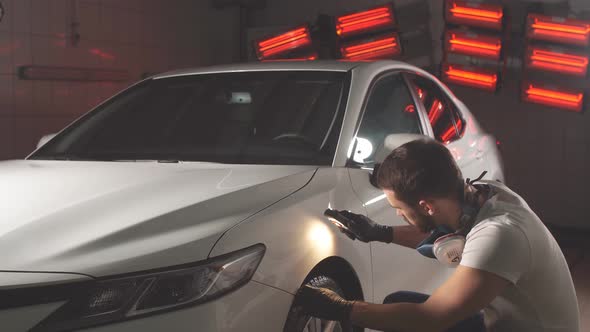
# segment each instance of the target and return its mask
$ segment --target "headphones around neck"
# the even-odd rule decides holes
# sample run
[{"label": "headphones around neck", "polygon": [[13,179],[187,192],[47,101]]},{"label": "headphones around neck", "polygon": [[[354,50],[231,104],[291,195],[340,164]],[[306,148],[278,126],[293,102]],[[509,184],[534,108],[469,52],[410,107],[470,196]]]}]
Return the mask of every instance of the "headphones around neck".
[{"label": "headphones around neck", "polygon": [[[427,257],[436,259],[440,262],[451,267],[457,266],[461,260],[466,241],[466,236],[473,226],[476,216],[479,211],[480,207],[477,199],[472,200],[468,200],[464,198],[462,202],[462,213],[460,221],[461,229],[454,231],[445,226],[438,226],[427,238],[420,242],[416,249],[419,253]],[[467,184],[472,185],[483,178],[487,172],[485,171],[475,180],[466,179]],[[465,198],[465,193],[463,189],[463,195]]]}]

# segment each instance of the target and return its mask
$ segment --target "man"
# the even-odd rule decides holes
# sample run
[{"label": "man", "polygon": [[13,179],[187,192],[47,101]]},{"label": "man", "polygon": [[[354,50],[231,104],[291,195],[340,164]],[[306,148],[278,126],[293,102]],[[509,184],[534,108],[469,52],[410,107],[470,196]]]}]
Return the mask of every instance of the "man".
[{"label": "man", "polygon": [[[353,325],[379,330],[410,331],[493,331],[544,332],[579,332],[579,316],[576,296],[568,266],[558,245],[548,230],[522,198],[500,183],[493,181],[468,182],[464,184],[461,173],[449,151],[443,145],[431,140],[419,140],[407,143],[396,149],[389,155],[376,172],[376,183],[384,192],[391,206],[416,230],[427,231],[444,226],[456,232],[453,247],[464,233],[464,250],[457,255],[460,263],[450,278],[430,296],[408,292],[399,292],[386,297],[384,305],[347,300],[326,289],[304,286],[294,300],[310,315],[330,320],[351,320]],[[390,242],[414,247],[421,238],[406,226],[390,227],[377,224],[363,216],[341,211],[345,217],[340,220],[347,235],[365,242],[374,241]]]}]

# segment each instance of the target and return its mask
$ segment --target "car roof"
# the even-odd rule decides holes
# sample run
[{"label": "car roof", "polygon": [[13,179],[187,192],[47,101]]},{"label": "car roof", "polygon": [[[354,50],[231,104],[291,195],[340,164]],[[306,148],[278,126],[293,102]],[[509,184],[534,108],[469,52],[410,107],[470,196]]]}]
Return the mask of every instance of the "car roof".
[{"label": "car roof", "polygon": [[349,71],[356,67],[374,66],[379,63],[387,64],[388,67],[397,65],[401,68],[407,68],[408,64],[402,62],[390,60],[374,62],[360,62],[329,60],[321,60],[319,61],[278,61],[262,62],[240,63],[176,70],[155,75],[153,79],[201,74],[206,74],[249,71],[322,71],[345,72]]}]

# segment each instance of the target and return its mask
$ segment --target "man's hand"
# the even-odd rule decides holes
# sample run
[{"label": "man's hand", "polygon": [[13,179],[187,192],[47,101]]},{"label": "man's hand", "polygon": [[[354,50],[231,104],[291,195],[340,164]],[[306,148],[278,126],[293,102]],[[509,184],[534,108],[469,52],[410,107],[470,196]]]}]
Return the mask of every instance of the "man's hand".
[{"label": "man's hand", "polygon": [[393,242],[393,227],[378,224],[369,218],[363,215],[357,214],[344,210],[335,211],[340,217],[336,219],[346,228],[339,227],[341,231],[352,239],[357,239],[363,242],[367,242],[376,241],[388,243]]},{"label": "man's hand", "polygon": [[344,299],[339,295],[331,290],[324,288],[315,287],[308,285],[304,285],[298,292],[295,299],[296,304],[302,307],[303,313],[315,317],[328,320],[339,321],[349,320],[351,310],[355,301],[351,301]]}]

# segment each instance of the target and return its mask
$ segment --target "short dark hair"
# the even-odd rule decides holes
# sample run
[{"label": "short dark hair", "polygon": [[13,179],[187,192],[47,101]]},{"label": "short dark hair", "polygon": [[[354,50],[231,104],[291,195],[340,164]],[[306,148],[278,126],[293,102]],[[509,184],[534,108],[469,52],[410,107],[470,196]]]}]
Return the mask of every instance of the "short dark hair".
[{"label": "short dark hair", "polygon": [[420,199],[427,198],[455,197],[461,200],[463,188],[463,179],[462,174],[451,153],[443,144],[431,139],[419,139],[402,145],[391,152],[377,170],[376,179],[376,185],[382,189],[394,191],[398,199],[408,204],[413,205],[417,204]]}]

